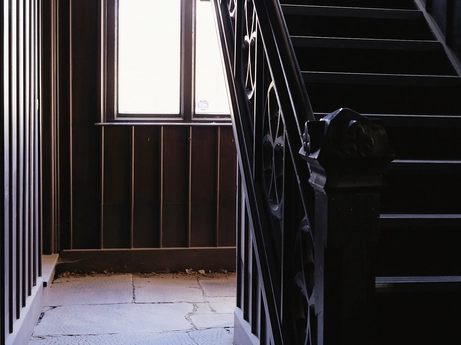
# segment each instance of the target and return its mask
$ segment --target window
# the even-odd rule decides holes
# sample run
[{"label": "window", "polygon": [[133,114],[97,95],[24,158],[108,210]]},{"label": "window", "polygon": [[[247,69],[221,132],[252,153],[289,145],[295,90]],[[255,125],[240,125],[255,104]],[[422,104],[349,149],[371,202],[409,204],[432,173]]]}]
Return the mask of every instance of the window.
[{"label": "window", "polygon": [[101,70],[102,80],[102,121],[165,120],[189,121],[220,120],[229,120],[229,104],[218,40],[210,1],[198,0],[102,0]]}]

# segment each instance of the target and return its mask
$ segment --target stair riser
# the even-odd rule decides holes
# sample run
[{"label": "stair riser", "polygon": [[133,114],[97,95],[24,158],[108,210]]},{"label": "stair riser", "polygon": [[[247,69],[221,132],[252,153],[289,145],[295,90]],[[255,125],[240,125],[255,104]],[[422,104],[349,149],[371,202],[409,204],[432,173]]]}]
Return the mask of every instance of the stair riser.
[{"label": "stair riser", "polygon": [[459,249],[459,243],[461,243],[461,235],[459,232],[459,227],[410,227],[402,225],[401,227],[380,227],[379,243],[376,252],[376,262],[377,260],[376,273],[377,276],[400,276],[461,275],[461,268],[459,264],[461,261],[461,252]]},{"label": "stair riser", "polygon": [[456,75],[452,67],[443,51],[413,51],[391,50],[367,49],[349,49],[338,46],[337,48],[310,48],[306,47],[302,48],[296,47],[295,51],[301,70],[310,71],[325,71],[367,73],[421,74],[442,75]]},{"label": "stair riser", "polygon": [[287,15],[285,17],[290,35],[303,36],[334,37],[376,38],[381,39],[403,39],[430,40],[434,38],[422,17],[414,20],[371,18],[345,18],[339,17],[317,16]]},{"label": "stair riser", "polygon": [[313,108],[315,112],[328,113],[332,112],[340,108],[350,108],[362,114],[416,114],[420,115],[429,114],[450,114],[455,115],[460,113],[459,100],[461,90],[459,88],[427,87],[391,85],[355,85],[339,84],[311,84],[307,83],[306,86]]},{"label": "stair riser", "polygon": [[291,4],[306,5],[331,6],[361,7],[376,8],[384,8],[407,9],[415,9],[415,5],[413,0],[282,0],[281,3]]}]

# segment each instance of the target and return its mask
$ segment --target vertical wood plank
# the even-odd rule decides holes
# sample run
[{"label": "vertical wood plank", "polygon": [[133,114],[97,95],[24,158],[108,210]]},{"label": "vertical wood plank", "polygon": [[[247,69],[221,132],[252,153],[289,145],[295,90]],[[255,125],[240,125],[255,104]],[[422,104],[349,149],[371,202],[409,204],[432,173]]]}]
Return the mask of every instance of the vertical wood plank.
[{"label": "vertical wood plank", "polygon": [[218,148],[216,127],[192,127],[191,170],[191,246],[194,247],[216,246],[216,221],[217,199],[217,156]]},{"label": "vertical wood plank", "polygon": [[71,106],[70,101],[70,77],[71,73],[70,66],[70,9],[69,4],[70,0],[58,1],[58,11],[59,21],[58,34],[59,62],[58,66],[59,72],[59,78],[58,82],[59,86],[59,98],[57,114],[58,116],[57,122],[58,124],[56,142],[57,146],[56,151],[58,163],[58,170],[57,183],[59,187],[59,191],[56,202],[59,206],[59,249],[72,249],[71,223],[70,204],[71,197],[70,192],[71,187],[70,174],[70,110]]},{"label": "vertical wood plank", "polygon": [[134,218],[133,222],[134,228],[134,240],[133,244],[135,248],[158,248],[160,245],[160,145],[160,127],[146,126],[148,127],[140,127],[136,126],[134,140],[134,162],[135,166],[134,177]]},{"label": "vertical wood plank", "polygon": [[236,185],[237,161],[235,144],[233,134],[232,127],[228,126],[219,127],[220,136],[219,145],[219,191],[218,198],[219,202],[218,207],[218,246],[235,246],[236,242]]},{"label": "vertical wood plank", "polygon": [[104,128],[104,158],[103,217],[103,248],[126,248],[130,247],[131,201],[131,126],[109,126]]},{"label": "vertical wood plank", "polygon": [[163,128],[162,153],[162,222],[161,226],[162,236],[162,247],[188,247],[188,197],[189,151],[189,127],[183,126],[166,126]]},{"label": "vertical wood plank", "polygon": [[[44,202],[42,206],[43,228],[43,250],[44,254],[51,254],[57,251],[59,234],[57,232],[59,221],[59,204],[58,200],[59,184],[57,180],[59,175],[57,170],[58,166],[57,157],[58,146],[56,142],[57,130],[58,103],[57,96],[57,86],[58,70],[57,51],[58,29],[57,0],[45,0],[40,1],[41,25],[41,41],[40,88],[36,90],[41,92],[40,103],[40,112],[48,115],[41,118],[41,155],[42,173],[43,177],[41,186]],[[33,68],[36,63],[36,47],[34,44],[32,62],[33,73],[34,77],[37,70]],[[33,11],[32,18],[36,17],[38,9]],[[36,31],[34,29],[33,36],[35,40]],[[31,100],[35,105],[35,99]],[[35,109],[34,105],[30,109]],[[35,3],[36,2],[32,2],[32,7]]]},{"label": "vertical wood plank", "polygon": [[71,40],[72,78],[71,86],[72,92],[71,101],[72,116],[71,131],[71,172],[72,238],[73,249],[101,248],[99,224],[100,216],[100,158],[100,128],[94,126],[99,107],[98,94],[98,57],[99,51],[97,39],[90,39],[98,30],[98,1],[79,0],[71,2]]}]

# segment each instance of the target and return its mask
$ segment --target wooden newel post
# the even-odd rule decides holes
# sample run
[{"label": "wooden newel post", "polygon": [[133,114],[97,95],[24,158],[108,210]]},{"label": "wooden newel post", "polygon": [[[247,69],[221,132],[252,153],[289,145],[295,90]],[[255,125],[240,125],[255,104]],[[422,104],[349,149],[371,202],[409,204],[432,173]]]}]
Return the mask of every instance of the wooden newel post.
[{"label": "wooden newel post", "polygon": [[385,131],[381,126],[348,109],[340,109],[317,121],[310,121],[306,123],[303,146],[299,154],[308,162],[311,174],[309,181],[315,192],[315,218],[314,222],[316,291],[323,315],[323,324],[319,328],[319,344],[330,345],[369,345],[375,343],[374,303],[375,285],[375,276],[373,270],[373,257],[378,238],[378,224],[380,212],[379,190],[382,185],[382,174],[386,165],[392,160]]}]

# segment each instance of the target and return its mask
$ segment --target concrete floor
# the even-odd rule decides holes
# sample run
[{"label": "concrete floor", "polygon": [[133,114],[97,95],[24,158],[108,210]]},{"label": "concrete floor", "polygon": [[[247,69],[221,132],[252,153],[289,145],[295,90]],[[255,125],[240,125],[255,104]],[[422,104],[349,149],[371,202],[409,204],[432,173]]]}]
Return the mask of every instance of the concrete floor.
[{"label": "concrete floor", "polygon": [[233,314],[235,306],[236,287],[235,273],[212,273],[202,274],[193,272],[177,274],[152,274],[148,275],[124,274],[64,275],[54,280],[49,289],[42,315],[33,332],[29,345],[68,344],[109,344],[142,345],[146,344],[205,345],[231,345],[233,338]]}]

